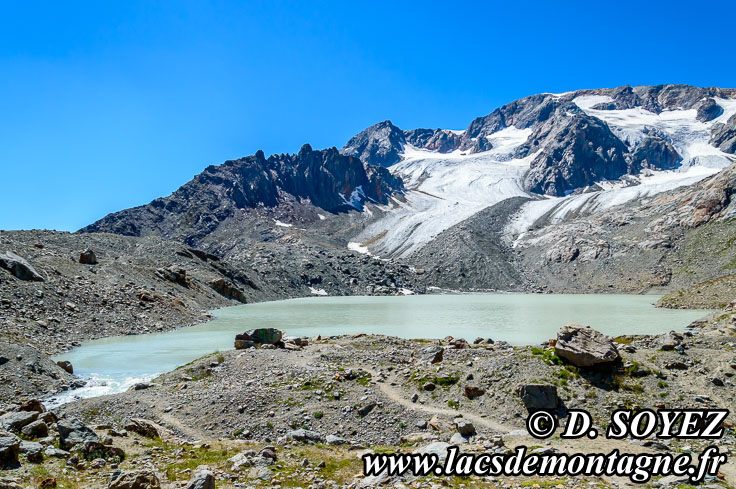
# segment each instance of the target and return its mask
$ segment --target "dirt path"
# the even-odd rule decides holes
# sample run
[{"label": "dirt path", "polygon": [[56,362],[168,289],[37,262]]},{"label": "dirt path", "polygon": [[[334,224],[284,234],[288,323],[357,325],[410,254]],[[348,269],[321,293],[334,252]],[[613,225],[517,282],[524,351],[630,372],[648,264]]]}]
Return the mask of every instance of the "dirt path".
[{"label": "dirt path", "polygon": [[[477,427],[483,427],[499,433],[507,433],[520,428],[503,424],[467,411],[444,408],[416,403],[411,402],[411,400],[406,398],[403,392],[384,382],[375,382],[376,387],[389,399],[407,409],[434,415],[441,415],[453,418],[462,417],[471,421]],[[370,373],[373,378],[378,378],[378,373],[374,370],[361,365],[361,369]]]},{"label": "dirt path", "polygon": [[204,431],[190,425],[181,422],[177,417],[168,414],[156,408],[154,411],[156,419],[160,420],[160,424],[177,436],[174,432],[177,432],[191,441],[213,441],[216,439],[211,435]]},{"label": "dirt path", "polygon": [[[528,435],[508,435],[519,428],[494,421],[470,412],[425,405],[411,402],[402,391],[385,382],[375,382],[375,386],[389,399],[407,409],[434,415],[441,415],[453,418],[460,415],[464,418],[470,420],[476,427],[483,427],[507,435],[505,439],[517,446],[520,445],[531,446],[549,442],[549,445],[565,453],[607,453],[617,449],[622,453],[656,453],[651,450],[624,440],[616,440],[608,439],[601,435],[593,440],[586,438],[568,441],[557,438],[552,438],[543,442]],[[721,467],[721,471],[726,477],[726,482],[733,485],[736,480],[736,463],[730,461]],[[601,477],[605,482],[618,484],[618,487],[637,488],[642,486],[631,482],[627,477]],[[378,371],[362,366],[361,368],[370,373],[373,378],[378,378]]]}]

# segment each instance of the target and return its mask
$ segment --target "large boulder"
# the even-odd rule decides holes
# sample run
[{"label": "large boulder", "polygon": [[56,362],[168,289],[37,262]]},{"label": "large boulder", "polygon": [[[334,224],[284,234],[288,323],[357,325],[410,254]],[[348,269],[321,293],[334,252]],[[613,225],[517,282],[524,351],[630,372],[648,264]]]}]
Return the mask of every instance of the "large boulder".
[{"label": "large boulder", "polygon": [[659,343],[661,350],[665,351],[669,351],[673,350],[682,343],[683,339],[682,335],[671,330],[670,332],[662,336]]},{"label": "large boulder", "polygon": [[439,363],[443,361],[443,356],[444,348],[441,346],[429,346],[431,347],[422,348],[420,351],[421,361],[424,362],[434,364]]},{"label": "large boulder", "polygon": [[519,394],[523,403],[526,408],[531,410],[546,409],[557,409],[559,405],[559,399],[556,386],[539,384],[528,384],[519,387]]},{"label": "large boulder", "polygon": [[1,429],[13,432],[19,432],[24,427],[37,419],[39,413],[34,411],[18,411],[4,414],[5,415],[0,416],[0,429]]},{"label": "large boulder", "polygon": [[17,411],[34,411],[40,413],[46,412],[46,409],[41,401],[37,399],[30,399],[20,404]]},{"label": "large boulder", "polygon": [[56,362],[58,366],[68,373],[72,374],[74,373],[73,366],[71,362],[67,360],[62,360]]},{"label": "large boulder", "polygon": [[307,442],[323,443],[325,441],[323,436],[319,433],[314,431],[309,430],[301,429],[294,430],[287,433],[287,438],[298,441]]},{"label": "large boulder", "polygon": [[[236,349],[246,348],[254,344],[259,345],[265,344],[274,345],[280,343],[283,337],[283,332],[274,328],[259,328],[255,329],[249,330],[241,334],[237,334],[235,339],[236,341],[235,345]],[[245,344],[249,346],[241,346]]]},{"label": "large boulder", "polygon": [[159,479],[153,471],[147,470],[143,470],[139,471],[135,471],[122,473],[109,484],[108,489],[160,489],[161,487]]},{"label": "large boulder", "polygon": [[412,453],[425,454],[433,454],[438,455],[439,463],[443,465],[447,458],[447,450],[450,446],[450,443],[442,442],[438,441],[417,449]]},{"label": "large boulder", "polygon": [[43,421],[38,419],[21,428],[22,435],[27,439],[44,438],[48,435],[48,425]]},{"label": "large boulder", "polygon": [[190,283],[185,269],[177,266],[173,265],[165,268],[160,268],[156,270],[156,274],[163,279],[180,285],[188,288],[190,285]]},{"label": "large boulder", "polygon": [[0,468],[11,468],[17,465],[18,461],[18,457],[21,441],[18,437],[6,431],[0,430]]},{"label": "large boulder", "polygon": [[589,327],[573,323],[569,323],[561,328],[557,336],[557,341],[555,345],[555,353],[572,364],[579,367],[589,367],[604,364],[609,364],[620,359],[620,355],[613,339]]},{"label": "large boulder", "polygon": [[28,441],[21,441],[19,449],[20,453],[24,454],[29,462],[40,463],[43,459],[43,453],[44,447],[41,443]]},{"label": "large boulder", "polygon": [[124,419],[124,427],[127,431],[135,433],[145,437],[152,438],[160,437],[161,435],[159,428],[155,423],[141,418]]},{"label": "large boulder", "polygon": [[242,303],[247,303],[247,298],[243,290],[242,290],[230,281],[223,278],[218,278],[209,283],[210,287],[224,297],[235,300]]},{"label": "large boulder", "polygon": [[459,433],[463,436],[470,436],[475,434],[476,430],[474,426],[470,421],[463,418],[457,418],[453,420],[456,428],[458,433]]},{"label": "large boulder", "polygon": [[98,263],[95,253],[91,249],[87,249],[80,253],[79,263],[82,264],[94,265]]},{"label": "large boulder", "polygon": [[195,473],[188,483],[185,489],[215,489],[215,479],[214,475],[211,471],[207,470],[202,470]]},{"label": "large boulder", "polygon": [[475,386],[469,385],[465,385],[464,390],[465,396],[469,399],[474,399],[483,395],[486,393],[485,389]]},{"label": "large boulder", "polygon": [[0,253],[0,268],[4,268],[14,275],[18,279],[29,281],[44,281],[45,279],[23,258],[9,251],[5,253]]},{"label": "large boulder", "polygon": [[62,419],[57,423],[57,427],[59,434],[59,446],[64,450],[68,450],[78,444],[82,444],[89,442],[99,443],[99,438],[92,430],[79,420],[75,418]]}]

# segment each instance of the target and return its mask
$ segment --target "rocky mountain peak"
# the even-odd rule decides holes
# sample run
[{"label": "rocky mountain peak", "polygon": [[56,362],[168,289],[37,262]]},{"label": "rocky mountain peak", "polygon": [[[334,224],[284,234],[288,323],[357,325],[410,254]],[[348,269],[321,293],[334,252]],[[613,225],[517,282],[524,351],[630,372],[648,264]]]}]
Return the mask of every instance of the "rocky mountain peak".
[{"label": "rocky mountain peak", "polygon": [[371,164],[385,167],[390,166],[399,161],[399,155],[403,150],[406,140],[404,132],[389,120],[385,120],[367,128],[351,138],[342,149],[341,153],[359,158],[360,160]]},{"label": "rocky mountain peak", "polygon": [[[389,121],[384,121],[368,128],[351,139],[340,152],[380,166],[389,166],[399,161],[406,145],[440,153],[461,150],[468,153],[477,153],[492,150],[494,135],[505,129],[532,130],[528,140],[514,150],[516,157],[523,157],[536,153],[525,181],[526,188],[533,192],[559,196],[593,184],[601,179],[617,179],[627,174],[637,174],[643,169],[672,170],[683,160],[669,136],[643,122],[640,136],[630,139],[625,131],[614,132],[596,112],[639,108],[656,115],[672,110],[697,110],[696,120],[706,124],[722,115],[724,109],[715,99],[736,99],[736,90],[719,88],[682,85],[658,85],[581,90],[559,94],[543,93],[518,99],[473,120],[465,131],[459,132],[440,129],[401,130]],[[736,148],[734,122],[730,120],[725,123],[716,123],[711,130],[711,144],[727,153],[733,153]],[[583,111],[577,104],[577,99],[593,100]]]},{"label": "rocky mountain peak", "polygon": [[288,200],[315,206],[328,212],[338,213],[361,208],[366,201],[386,204],[390,195],[403,191],[403,182],[383,168],[372,167],[351,156],[342,155],[336,148],[315,151],[306,143],[297,154],[272,155],[267,160],[262,150],[250,156],[210,166],[168,197],[155,199],[150,204],[113,213],[81,230],[83,232],[109,232],[126,235],[143,236],[151,234],[172,237],[194,244],[239,214],[241,210],[277,207]]}]

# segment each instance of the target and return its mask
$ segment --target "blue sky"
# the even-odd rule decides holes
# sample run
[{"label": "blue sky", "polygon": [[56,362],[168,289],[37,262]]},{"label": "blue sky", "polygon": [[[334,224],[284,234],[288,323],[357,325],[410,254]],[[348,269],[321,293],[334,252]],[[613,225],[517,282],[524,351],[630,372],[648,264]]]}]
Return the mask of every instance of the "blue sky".
[{"label": "blue sky", "polygon": [[305,141],[317,148],[342,145],[352,135],[375,122],[389,118],[402,128],[429,127],[464,129],[472,119],[514,99],[535,93],[625,85],[671,83],[736,87],[733,28],[736,2],[498,2],[227,2],[179,2],[3,2],[0,13],[0,229],[45,228],[73,231],[115,210],[146,203],[157,197],[169,194],[207,166],[263,150],[268,153],[296,152]]}]

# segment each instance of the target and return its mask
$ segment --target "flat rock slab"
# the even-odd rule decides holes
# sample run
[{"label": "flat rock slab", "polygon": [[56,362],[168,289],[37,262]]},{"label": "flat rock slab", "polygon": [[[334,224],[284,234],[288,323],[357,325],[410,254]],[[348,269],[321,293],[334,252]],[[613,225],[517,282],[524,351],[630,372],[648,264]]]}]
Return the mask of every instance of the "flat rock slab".
[{"label": "flat rock slab", "polygon": [[613,339],[588,326],[573,323],[569,323],[561,328],[558,333],[555,348],[555,353],[572,364],[579,367],[591,367],[597,365],[611,363],[621,358]]}]

